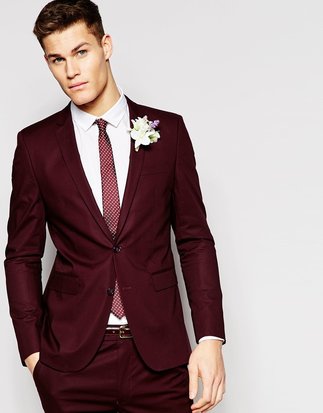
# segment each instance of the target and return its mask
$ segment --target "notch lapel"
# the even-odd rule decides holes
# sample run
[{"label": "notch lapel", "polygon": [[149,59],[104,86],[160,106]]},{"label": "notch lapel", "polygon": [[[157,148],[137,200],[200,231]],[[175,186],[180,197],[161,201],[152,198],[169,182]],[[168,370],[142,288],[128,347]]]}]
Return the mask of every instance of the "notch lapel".
[{"label": "notch lapel", "polygon": [[[144,159],[145,153],[145,149],[140,149],[137,153],[134,148],[134,142],[129,133],[130,147],[130,157],[129,166],[123,200],[121,207],[118,225],[117,229],[116,238],[117,240],[124,226],[136,191]],[[139,107],[126,96],[127,101],[129,109],[130,125],[131,127],[132,125],[131,119],[134,119],[139,116],[145,116],[139,112]]]},{"label": "notch lapel", "polygon": [[105,222],[100,210],[96,202],[89,184],[86,177],[81,161],[77,146],[75,135],[74,128],[70,111],[70,104],[61,112],[62,115],[58,123],[58,128],[56,132],[57,140],[64,160],[77,189],[90,212],[106,236],[113,242],[111,233]]}]

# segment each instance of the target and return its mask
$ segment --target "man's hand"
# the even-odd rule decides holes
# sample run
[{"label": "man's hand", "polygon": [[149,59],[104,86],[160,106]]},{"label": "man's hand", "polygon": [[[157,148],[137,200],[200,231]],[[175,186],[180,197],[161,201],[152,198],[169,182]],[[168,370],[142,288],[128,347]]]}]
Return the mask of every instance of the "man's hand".
[{"label": "man's hand", "polygon": [[36,365],[39,360],[40,356],[40,353],[38,352],[36,352],[27,357],[25,360],[26,365],[31,373],[32,375],[34,370],[34,369]]},{"label": "man's hand", "polygon": [[189,375],[189,395],[190,399],[194,399],[196,397],[198,390],[198,380],[200,376],[203,386],[203,392],[201,398],[190,407],[194,413],[205,412],[213,407],[221,401],[225,392],[225,372],[222,354],[222,341],[218,340],[206,340],[199,343],[190,356],[188,367]]}]

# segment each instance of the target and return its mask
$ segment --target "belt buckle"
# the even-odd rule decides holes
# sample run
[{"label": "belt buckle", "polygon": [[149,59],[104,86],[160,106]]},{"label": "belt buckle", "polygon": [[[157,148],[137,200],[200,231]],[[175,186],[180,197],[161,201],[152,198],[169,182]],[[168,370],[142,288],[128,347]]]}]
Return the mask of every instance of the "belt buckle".
[{"label": "belt buckle", "polygon": [[119,331],[119,338],[124,339],[132,338],[133,337],[130,331],[130,328],[127,326],[120,326]]}]

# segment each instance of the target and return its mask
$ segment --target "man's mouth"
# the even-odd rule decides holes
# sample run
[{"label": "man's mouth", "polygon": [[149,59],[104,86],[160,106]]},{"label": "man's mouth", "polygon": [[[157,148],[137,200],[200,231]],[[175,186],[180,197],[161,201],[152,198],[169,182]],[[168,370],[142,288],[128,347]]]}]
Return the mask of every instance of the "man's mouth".
[{"label": "man's mouth", "polygon": [[71,90],[76,90],[81,89],[88,83],[86,82],[79,82],[74,84],[73,84],[69,86],[70,91]]}]

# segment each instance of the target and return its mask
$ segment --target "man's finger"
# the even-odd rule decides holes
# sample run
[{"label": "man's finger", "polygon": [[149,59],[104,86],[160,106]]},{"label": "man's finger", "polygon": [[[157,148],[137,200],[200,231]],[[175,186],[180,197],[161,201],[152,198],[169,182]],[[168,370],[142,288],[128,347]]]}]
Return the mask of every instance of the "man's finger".
[{"label": "man's finger", "polygon": [[203,392],[202,397],[195,403],[191,406],[192,410],[199,410],[203,409],[204,412],[208,407],[212,406],[211,405],[213,389],[213,380],[210,378],[203,378],[203,376],[202,375]]},{"label": "man's finger", "polygon": [[223,379],[220,383],[218,387],[217,386],[217,391],[215,396],[214,405],[216,405],[221,401],[222,401],[224,393],[225,393],[225,379]]},{"label": "man's finger", "polygon": [[192,401],[196,396],[198,391],[198,372],[197,368],[193,367],[189,365],[188,367],[189,377],[189,397]]}]

